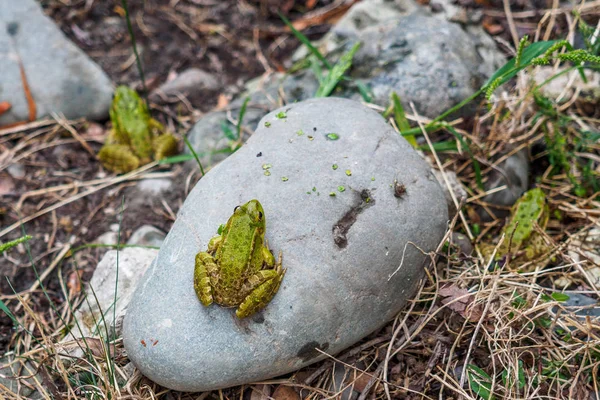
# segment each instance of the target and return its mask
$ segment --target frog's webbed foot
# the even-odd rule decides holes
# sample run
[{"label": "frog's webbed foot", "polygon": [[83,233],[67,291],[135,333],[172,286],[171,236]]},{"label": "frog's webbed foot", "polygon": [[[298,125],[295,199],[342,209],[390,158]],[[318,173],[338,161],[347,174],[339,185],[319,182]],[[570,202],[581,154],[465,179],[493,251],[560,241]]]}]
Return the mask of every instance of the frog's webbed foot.
[{"label": "frog's webbed foot", "polygon": [[261,270],[249,278],[247,284],[241,289],[245,292],[247,291],[248,294],[238,308],[236,312],[237,317],[241,319],[252,315],[264,307],[270,302],[277,292],[279,288],[286,271],[281,269],[281,264],[278,264],[276,269]]},{"label": "frog's webbed foot", "polygon": [[214,277],[218,269],[213,256],[206,252],[199,252],[195,258],[194,281],[194,289],[197,296],[204,306],[209,306],[213,301],[211,277]]},{"label": "frog's webbed foot", "polygon": [[119,144],[105,144],[98,153],[98,158],[105,168],[118,173],[126,173],[138,168],[140,160],[133,153],[127,145]]}]

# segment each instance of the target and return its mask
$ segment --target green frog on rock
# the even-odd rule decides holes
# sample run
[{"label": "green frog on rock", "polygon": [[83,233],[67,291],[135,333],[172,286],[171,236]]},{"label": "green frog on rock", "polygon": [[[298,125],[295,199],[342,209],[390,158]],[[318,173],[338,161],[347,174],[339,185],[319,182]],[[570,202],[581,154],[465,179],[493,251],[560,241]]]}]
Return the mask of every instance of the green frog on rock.
[{"label": "green frog on rock", "polygon": [[196,294],[204,306],[208,306],[214,302],[227,307],[237,307],[236,314],[238,318],[244,318],[252,315],[266,306],[276,294],[285,273],[281,263],[281,252],[277,261],[267,246],[265,240],[266,220],[263,208],[259,200],[250,200],[245,204],[237,207],[220,234],[209,240],[207,252],[198,252],[195,258],[194,287]]},{"label": "green frog on rock", "polygon": [[146,104],[135,91],[125,86],[118,86],[115,92],[110,111],[110,117],[113,127],[106,142],[98,154],[99,159],[105,168],[118,173],[126,173],[148,163],[153,159],[158,160],[177,153],[177,141],[173,135],[166,133],[163,124],[152,118]]}]

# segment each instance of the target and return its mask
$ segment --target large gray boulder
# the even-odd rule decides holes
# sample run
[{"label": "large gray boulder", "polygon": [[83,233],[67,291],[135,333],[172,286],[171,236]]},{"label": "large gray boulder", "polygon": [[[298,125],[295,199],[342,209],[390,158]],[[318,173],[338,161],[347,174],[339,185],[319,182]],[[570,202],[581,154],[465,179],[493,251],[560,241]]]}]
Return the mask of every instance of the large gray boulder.
[{"label": "large gray boulder", "polygon": [[37,106],[37,118],[54,113],[62,113],[68,118],[85,117],[91,119],[102,119],[107,117],[113,90],[110,79],[88,56],[65,37],[58,27],[43,13],[35,0],[21,0],[17,1],[3,0],[0,5],[0,100],[12,103],[12,109],[0,117],[0,126],[28,119],[29,112],[21,78],[18,59],[22,60],[28,83]]},{"label": "large gray boulder", "polygon": [[[386,108],[390,103],[390,94],[396,91],[407,110],[411,110],[410,103],[414,104],[417,111],[424,116],[434,118],[476,92],[481,86],[505,61],[492,39],[478,26],[464,25],[449,21],[449,12],[434,14],[410,0],[389,1],[385,0],[369,0],[356,3],[316,46],[333,62],[357,42],[361,42],[361,48],[355,55],[347,75],[369,88],[373,96],[370,101]],[[247,91],[231,104],[231,117],[236,118],[244,98],[251,98],[244,121],[244,126],[251,127],[268,112],[284,104],[289,104],[313,97],[319,85],[317,78],[309,67],[290,74],[273,74],[250,82],[246,87]],[[231,140],[222,133],[221,124],[227,121],[228,115],[224,110],[206,115],[198,121],[187,136],[205,167],[227,158]],[[340,82],[333,95],[361,101],[361,95],[355,82]],[[298,62],[309,54],[303,45],[293,57]]]},{"label": "large gray boulder", "polygon": [[[415,292],[429,258],[424,253],[435,249],[446,231],[447,209],[443,193],[427,165],[404,139],[397,134],[378,113],[354,101],[337,98],[324,98],[305,101],[275,110],[261,120],[255,133],[242,148],[207,173],[188,196],[156,259],[140,283],[128,308],[123,327],[123,339],[129,357],[145,376],[168,388],[187,391],[205,391],[264,379],[292,371],[325,358],[321,351],[336,354],[382,326],[396,315]],[[204,249],[220,224],[226,222],[236,206],[254,198],[259,199],[264,208],[267,222],[266,238],[272,251],[283,253],[283,266],[287,271],[279,292],[262,312],[243,320],[236,319],[234,310],[215,305],[204,307],[197,298],[193,286],[194,256]]]}]

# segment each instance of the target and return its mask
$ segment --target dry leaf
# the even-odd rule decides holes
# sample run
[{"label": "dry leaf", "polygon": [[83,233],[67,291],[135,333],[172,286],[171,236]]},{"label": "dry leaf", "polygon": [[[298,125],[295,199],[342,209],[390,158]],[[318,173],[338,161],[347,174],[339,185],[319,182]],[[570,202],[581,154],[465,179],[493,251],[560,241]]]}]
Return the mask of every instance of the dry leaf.
[{"label": "dry leaf", "polygon": [[82,271],[74,271],[69,274],[69,276],[67,282],[67,286],[71,293],[79,293],[81,290],[81,277]]},{"label": "dry leaf", "polygon": [[362,392],[365,388],[371,378],[371,376],[365,373],[364,373],[360,375],[353,381],[353,389],[358,392]]},{"label": "dry leaf", "polygon": [[481,305],[473,306],[474,296],[465,289],[464,289],[452,284],[440,288],[439,294],[442,298],[442,304],[446,305],[451,309],[459,313],[463,318],[468,319],[472,322],[478,322],[482,315],[482,310]]},{"label": "dry leaf", "polygon": [[299,400],[300,398],[299,394],[292,388],[288,386],[281,385],[280,384],[275,391],[272,396],[275,400]]}]

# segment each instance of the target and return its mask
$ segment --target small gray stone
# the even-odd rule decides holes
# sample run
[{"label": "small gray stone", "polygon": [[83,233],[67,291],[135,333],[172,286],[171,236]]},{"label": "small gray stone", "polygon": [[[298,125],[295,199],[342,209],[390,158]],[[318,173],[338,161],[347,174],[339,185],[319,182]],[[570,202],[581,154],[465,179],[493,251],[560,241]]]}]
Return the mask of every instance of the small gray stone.
[{"label": "small gray stone", "polygon": [[134,232],[131,236],[127,243],[128,245],[151,246],[156,247],[160,247],[164,241],[166,234],[162,231],[155,227],[151,225],[143,225]]},{"label": "small gray stone", "polygon": [[173,183],[171,179],[163,178],[156,178],[152,179],[146,179],[140,180],[137,184],[137,188],[144,194],[155,196],[167,191],[171,188]]},{"label": "small gray stone", "polygon": [[11,110],[0,116],[0,125],[28,119],[28,105],[25,97],[17,60],[21,58],[31,91],[37,106],[37,118],[52,113],[62,113],[68,118],[86,117],[90,119],[102,119],[107,118],[113,91],[110,79],[106,75],[87,55],[67,39],[49,18],[45,16],[36,1],[32,0],[0,1],[0,80],[0,100],[10,102],[12,106]]},{"label": "small gray stone", "polygon": [[465,235],[461,233],[457,232],[453,232],[451,238],[451,243],[456,246],[457,246],[461,253],[467,256],[471,255],[474,249],[473,245],[470,239]]},{"label": "small gray stone", "polygon": [[[144,375],[169,388],[187,391],[204,391],[268,378],[290,372],[324,358],[318,350],[336,354],[385,324],[399,312],[415,291],[428,258],[422,253],[434,250],[446,231],[447,209],[443,193],[427,165],[406,141],[397,134],[378,113],[354,101],[336,98],[321,98],[289,105],[274,111],[263,118],[255,132],[244,146],[205,175],[187,198],[155,261],[142,279],[131,303],[124,323],[123,338],[128,355]],[[266,237],[271,248],[283,254],[283,266],[288,269],[279,292],[262,312],[245,320],[238,320],[232,310],[216,305],[205,307],[197,299],[193,286],[194,259],[197,252],[204,250],[220,224],[226,222],[236,206],[254,198],[259,199],[264,207],[267,221]],[[394,196],[393,182],[404,181],[407,190],[401,198]],[[264,175],[264,164],[270,164],[270,176]]]},{"label": "small gray stone", "polygon": [[24,165],[17,163],[16,163],[9,165],[7,168],[8,173],[14,178],[17,179],[22,179],[24,178],[26,174]]},{"label": "small gray stone", "polygon": [[[35,381],[41,382],[41,377],[36,373],[37,369],[33,366],[31,362],[24,360],[16,360],[14,354],[10,353],[1,358],[0,359],[0,385],[1,385],[7,388],[12,392],[26,398],[38,399],[42,397],[36,389],[35,391]],[[24,380],[23,376],[32,376]]]},{"label": "small gray stone", "polygon": [[[488,194],[483,199],[485,203],[489,204],[495,216],[501,218],[506,217],[509,213],[508,208],[512,206],[525,192],[529,186],[529,158],[527,149],[524,149],[509,157],[495,168],[485,186],[486,192],[506,185],[505,189]],[[488,212],[482,209],[480,215],[484,221],[488,221],[492,219]],[[498,209],[493,206],[500,206]]]},{"label": "small gray stone", "polygon": [[211,74],[197,68],[191,68],[182,72],[172,80],[164,83],[154,91],[150,95],[151,100],[156,101],[166,97],[183,95],[194,98],[206,95],[210,92],[218,90],[220,86],[217,77]]},{"label": "small gray stone", "polygon": [[[600,317],[600,304],[597,300],[582,294],[566,292],[570,299],[560,303],[562,305],[553,308],[553,312],[556,313],[561,308],[563,308],[584,320],[587,317],[596,318]],[[564,313],[563,309],[562,313]]]},{"label": "small gray stone", "polygon": [[96,238],[93,242],[93,243],[97,244],[110,245],[116,245],[118,240],[118,233],[113,231],[109,231],[102,234]]},{"label": "small gray stone", "polygon": [[[89,285],[94,290],[87,289],[87,299],[75,313],[77,323],[69,335],[63,340],[63,344],[82,337],[106,337],[101,311],[106,316],[105,321],[111,334],[116,330],[116,335],[120,333],[123,318],[134,291],[143,274],[156,256],[158,251],[153,249],[133,248],[126,248],[120,251],[112,250],[107,252],[98,264],[95,270]],[[78,345],[70,345],[70,354],[78,354],[79,349]],[[113,324],[113,314],[115,312],[116,328]],[[116,280],[118,272],[118,285]]]}]

